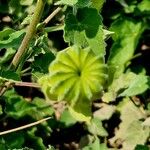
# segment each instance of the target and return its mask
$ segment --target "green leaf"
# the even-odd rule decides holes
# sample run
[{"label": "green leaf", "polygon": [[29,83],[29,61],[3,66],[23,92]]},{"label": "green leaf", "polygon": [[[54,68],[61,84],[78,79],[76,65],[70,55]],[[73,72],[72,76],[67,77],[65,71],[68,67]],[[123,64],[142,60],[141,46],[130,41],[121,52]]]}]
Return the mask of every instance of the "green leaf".
[{"label": "green leaf", "polygon": [[142,0],[141,3],[138,4],[137,8],[142,12],[149,12],[150,14],[150,1],[148,0]]},{"label": "green leaf", "polygon": [[34,148],[32,149],[41,150],[46,150],[46,148],[43,142],[43,139],[40,137],[36,135],[37,127],[32,128],[31,130],[27,131],[27,140],[29,141],[30,145],[30,147]]},{"label": "green leaf", "polygon": [[74,125],[77,121],[76,119],[75,121],[75,119],[66,108],[61,115],[60,120],[60,122],[64,124],[66,128],[67,127]]},{"label": "green leaf", "polygon": [[1,147],[3,145],[4,148],[5,146],[4,150],[7,149],[12,149],[19,148],[17,149],[22,148],[23,145],[25,141],[24,134],[23,132],[16,132],[14,133],[13,133],[2,136],[2,139],[0,139],[0,143],[2,144]]},{"label": "green leaf", "polygon": [[33,1],[34,0],[20,0],[20,4],[25,6],[32,5]]},{"label": "green leaf", "polygon": [[[10,32],[10,30],[11,29],[8,29],[7,29],[7,33],[6,36],[4,33],[6,33],[6,28],[3,32],[4,35],[3,36],[3,41],[1,38],[0,43],[0,49],[5,48],[15,48],[19,46],[22,40],[25,33],[25,30],[24,29],[19,31],[15,31],[11,33],[8,35],[8,33]],[[9,30],[9,31],[9,32],[8,31]]]},{"label": "green leaf", "polygon": [[69,110],[71,115],[78,121],[81,122],[90,122],[91,118],[91,106],[89,109],[89,107],[86,109],[82,109],[81,111],[82,106],[85,106],[83,105],[80,106],[80,111],[78,111],[80,112],[76,111],[76,108],[68,107]]},{"label": "green leaf", "polygon": [[64,33],[64,37],[65,41],[71,43],[71,44],[75,44],[81,47],[85,47],[90,46],[94,53],[98,55],[104,56],[105,52],[105,45],[103,37],[104,35],[102,28],[102,19],[96,9],[90,8],[82,8],[84,9],[79,9],[76,16],[70,13],[66,16],[65,21]]},{"label": "green leaf", "polygon": [[10,70],[4,70],[0,69],[0,78],[4,78],[2,79],[9,81],[9,80],[13,80],[20,81],[21,80],[19,75],[15,72]]},{"label": "green leaf", "polygon": [[101,10],[102,7],[106,0],[92,0],[92,6],[98,10],[98,11]]},{"label": "green leaf", "polygon": [[77,4],[76,2],[76,7],[78,8],[89,7],[91,4],[91,0],[78,0]]},{"label": "green leaf", "polygon": [[126,96],[133,96],[141,94],[146,91],[149,87],[148,85],[149,81],[149,78],[147,76],[140,74],[138,75],[131,72],[125,74],[121,74],[119,78],[115,79],[114,80],[110,86],[108,88],[108,92],[104,93],[102,100],[106,102],[114,101],[117,97]]},{"label": "green leaf", "polygon": [[77,0],[61,0],[55,3],[57,5],[66,5],[73,6],[79,1]]},{"label": "green leaf", "polygon": [[37,110],[37,112],[40,111],[39,115],[41,113],[43,117],[50,116],[54,113],[54,110],[49,103],[46,102],[45,99],[39,98],[40,97],[36,97],[32,100],[32,104],[34,104]]},{"label": "green leaf", "polygon": [[51,86],[50,85],[49,83],[48,85],[49,79],[49,75],[43,75],[45,76],[41,76],[38,80],[39,85],[41,86],[41,90],[45,96],[46,100],[57,100],[57,96],[53,94],[50,93]]},{"label": "green leaf", "polygon": [[[148,82],[148,77],[144,75],[137,75],[133,75],[133,80],[132,81],[129,85],[127,89],[125,90],[120,94],[118,95],[121,96],[132,96],[144,93],[149,87],[148,83],[149,81]],[[135,76],[135,79],[134,77]]]},{"label": "green leaf", "polygon": [[137,145],[135,149],[136,150],[149,150],[149,147],[145,145]]},{"label": "green leaf", "polygon": [[143,128],[141,120],[140,122],[139,120],[144,118],[145,116],[140,110],[139,108],[135,106],[133,102],[128,98],[124,98],[122,102],[118,105],[118,111],[120,112],[121,116],[121,118],[120,116],[122,122],[120,123],[119,128],[115,133],[115,135],[114,137],[110,139],[110,143],[115,145],[116,144],[115,141],[120,140],[123,147],[123,150],[133,150],[137,144],[143,144],[146,142],[150,132],[150,130],[148,127],[144,128]]},{"label": "green leaf", "polygon": [[108,134],[104,127],[103,127],[102,123],[99,119],[95,118],[93,118],[90,123],[91,124],[87,124],[87,128],[90,133],[95,136],[102,136],[103,137],[108,136]]},{"label": "green leaf", "polygon": [[105,49],[106,45],[104,41],[104,37],[103,39],[104,35],[104,29],[103,31],[102,26],[99,26],[99,28],[94,38],[88,38],[87,36],[85,37],[89,45],[95,54],[103,56],[105,55]]},{"label": "green leaf", "polygon": [[36,98],[31,102],[26,101],[24,98],[18,95],[12,90],[8,91],[7,91],[4,96],[5,96],[5,100],[6,104],[5,113],[9,116],[13,118],[18,119],[25,116],[30,116],[38,120],[44,117],[52,115],[54,111],[49,105],[49,104],[46,103],[44,99]]},{"label": "green leaf", "polygon": [[64,5],[73,6],[71,7],[76,6],[79,8],[86,7],[90,5],[91,1],[92,0],[61,0],[57,2],[54,4],[59,5]]},{"label": "green leaf", "polygon": [[5,38],[9,37],[9,35],[13,33],[14,31],[15,33],[15,30],[11,28],[6,28],[1,31],[0,32],[0,40],[4,40]]},{"label": "green leaf", "polygon": [[50,53],[41,54],[35,57],[35,59],[33,63],[32,64],[32,68],[35,73],[35,71],[38,72],[45,74],[48,73],[48,68],[50,64],[54,59],[55,58],[54,54],[49,52]]},{"label": "green leaf", "polygon": [[111,48],[110,53],[109,60],[108,58],[108,63],[110,67],[110,76],[113,76],[113,73],[115,77],[119,77],[119,76],[124,70],[127,64],[132,58],[134,54],[136,47],[138,43],[139,39],[145,28],[144,24],[142,22],[138,22],[132,19],[123,17],[121,18],[116,20],[111,26],[110,30],[115,32],[114,36],[113,37],[114,41],[115,41]]},{"label": "green leaf", "polygon": [[3,64],[11,60],[14,55],[16,51],[14,48],[7,48],[7,49],[4,55],[2,56],[0,56],[0,64]]},{"label": "green leaf", "polygon": [[[105,64],[104,63],[103,57],[99,56],[96,56],[91,49],[82,49],[74,45],[74,47],[69,47],[66,49],[58,53],[56,58],[50,65],[49,69],[49,73],[50,75],[45,78],[44,77],[43,83],[41,79],[39,83],[43,84],[43,88],[45,92],[49,93],[49,97],[55,98],[53,97],[56,96],[58,101],[64,100],[67,101],[67,102],[72,109],[73,116],[78,116],[82,114],[80,119],[84,117],[82,116],[89,118],[91,115],[91,110],[92,100],[93,100],[100,97],[103,89],[104,88],[107,77],[107,68]],[[45,85],[47,84],[48,86]]]}]

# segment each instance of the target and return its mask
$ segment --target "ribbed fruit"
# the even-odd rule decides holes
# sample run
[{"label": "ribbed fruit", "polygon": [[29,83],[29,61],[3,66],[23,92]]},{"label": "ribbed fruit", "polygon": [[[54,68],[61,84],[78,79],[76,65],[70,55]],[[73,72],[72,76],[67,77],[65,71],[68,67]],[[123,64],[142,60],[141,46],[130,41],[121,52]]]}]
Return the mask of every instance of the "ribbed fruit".
[{"label": "ribbed fruit", "polygon": [[56,59],[50,64],[49,69],[50,76],[48,82],[49,80],[50,91],[49,91],[51,95],[57,95],[57,99],[59,100],[63,100],[68,101],[73,107],[79,99],[90,100],[97,98],[98,98],[103,90],[107,77],[107,68],[104,62],[104,61],[103,57],[97,56],[89,49],[82,49],[75,47],[70,47],[62,51],[58,52]]}]

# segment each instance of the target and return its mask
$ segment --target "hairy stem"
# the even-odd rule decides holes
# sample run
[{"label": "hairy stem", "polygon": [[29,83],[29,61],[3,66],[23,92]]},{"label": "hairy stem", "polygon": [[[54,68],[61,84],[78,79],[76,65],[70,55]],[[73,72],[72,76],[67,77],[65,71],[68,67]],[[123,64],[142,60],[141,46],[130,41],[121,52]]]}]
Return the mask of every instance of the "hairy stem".
[{"label": "hairy stem", "polygon": [[44,8],[45,2],[45,0],[37,0],[37,2],[36,7],[34,12],[35,12],[33,16],[32,20],[27,30],[27,32],[17,52],[12,61],[11,66],[12,67],[15,69],[17,68],[19,63],[23,56],[27,51],[28,46],[30,42],[36,31],[36,27],[39,22],[42,15],[42,13]]}]

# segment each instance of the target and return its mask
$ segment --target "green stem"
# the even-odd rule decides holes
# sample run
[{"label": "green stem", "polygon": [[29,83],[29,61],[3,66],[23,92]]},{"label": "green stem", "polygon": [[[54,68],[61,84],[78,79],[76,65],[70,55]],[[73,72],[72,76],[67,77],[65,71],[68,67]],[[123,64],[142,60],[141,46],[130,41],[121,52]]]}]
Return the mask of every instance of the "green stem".
[{"label": "green stem", "polygon": [[45,33],[46,32],[50,32],[59,31],[64,29],[64,25],[59,25],[57,26],[48,27],[44,28]]},{"label": "green stem", "polygon": [[46,0],[37,0],[37,2],[36,7],[34,12],[35,12],[33,16],[32,20],[27,30],[27,32],[17,52],[12,61],[11,66],[12,67],[15,69],[17,68],[19,63],[20,63],[20,61],[25,53],[27,52],[27,49],[31,40],[34,35],[36,31],[36,27],[39,22],[42,15],[45,3]]}]

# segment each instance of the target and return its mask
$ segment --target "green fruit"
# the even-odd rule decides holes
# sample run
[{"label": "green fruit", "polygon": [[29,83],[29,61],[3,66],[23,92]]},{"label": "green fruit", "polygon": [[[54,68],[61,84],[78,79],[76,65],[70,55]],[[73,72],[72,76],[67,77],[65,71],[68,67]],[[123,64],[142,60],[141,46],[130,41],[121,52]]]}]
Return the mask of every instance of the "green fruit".
[{"label": "green fruit", "polygon": [[70,47],[62,51],[58,52],[56,59],[50,64],[49,71],[50,75],[48,80],[50,88],[49,93],[50,91],[50,95],[57,95],[57,99],[59,100],[63,100],[68,101],[71,106],[74,106],[79,99],[90,100],[97,98],[101,93],[105,84],[107,77],[107,68],[105,64],[104,65],[104,61],[103,57],[97,56],[89,49],[81,49],[77,47]]}]

